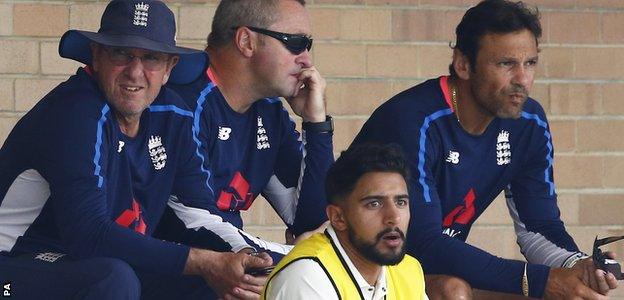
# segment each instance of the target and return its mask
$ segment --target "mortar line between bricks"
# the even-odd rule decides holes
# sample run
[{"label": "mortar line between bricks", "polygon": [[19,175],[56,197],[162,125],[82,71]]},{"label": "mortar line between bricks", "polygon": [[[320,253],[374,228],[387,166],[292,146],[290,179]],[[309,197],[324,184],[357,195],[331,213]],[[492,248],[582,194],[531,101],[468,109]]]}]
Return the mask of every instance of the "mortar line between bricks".
[{"label": "mortar line between bricks", "polygon": [[8,111],[4,110],[0,110],[0,117],[22,117],[24,114],[24,112]]},{"label": "mortar line between bricks", "polygon": [[[595,224],[590,225],[582,224],[571,224],[567,222],[565,228],[574,228],[593,229],[616,230],[620,230],[624,229],[624,226],[616,224],[609,224],[605,225]],[[504,229],[513,228],[513,224],[511,222],[508,226],[506,223],[483,223],[479,224],[475,224],[472,228],[491,229]]]},{"label": "mortar line between bricks", "polygon": [[[374,77],[352,76],[330,76],[332,75],[323,77],[328,81],[334,82],[341,81],[399,81],[403,82],[408,81],[413,81],[418,82],[427,80],[434,77]],[[535,80],[535,83],[542,84],[612,84],[624,84],[624,79],[581,79],[583,78],[575,79],[556,79],[558,78],[551,79],[541,78]],[[449,75],[447,74],[439,73],[442,75]]]},{"label": "mortar line between bricks", "polygon": [[60,40],[60,36],[25,36],[1,35],[0,38],[0,42],[3,41],[19,41],[38,42],[54,42],[58,43]]},{"label": "mortar line between bricks", "polygon": [[420,5],[416,4],[412,5],[376,5],[362,4],[358,5],[332,4],[311,4],[305,6],[311,9],[328,9],[351,10],[388,10],[392,11],[395,10],[402,11],[409,10],[432,11],[465,11],[471,6],[465,5],[460,6],[444,5]]},{"label": "mortar line between bricks", "polygon": [[535,83],[539,83],[550,84],[555,83],[555,84],[559,83],[566,84],[599,84],[620,83],[624,83],[624,79],[602,79],[580,78],[563,79],[555,78],[540,78],[535,80]]},{"label": "mortar line between bricks", "polygon": [[35,73],[31,74],[23,73],[3,73],[0,75],[0,79],[24,79],[43,80],[67,80],[68,77],[74,75],[74,73],[68,74],[43,74]]},{"label": "mortar line between bricks", "polygon": [[[397,46],[448,46],[448,42],[442,41],[412,41],[390,40],[337,40],[315,39],[315,43],[318,40],[322,44],[350,44],[380,46],[386,45]],[[611,48],[615,49],[624,48],[624,44],[620,43],[615,44],[578,44],[556,43],[540,43],[540,49],[551,48],[580,49],[606,49]]]},{"label": "mortar line between bricks", "polygon": [[562,152],[555,150],[555,155],[558,156],[571,157],[569,156],[582,157],[604,156],[613,157],[617,157],[624,156],[624,151],[611,152],[599,151],[576,152]]},{"label": "mortar line between bricks", "polygon": [[557,191],[558,194],[578,194],[585,195],[596,194],[611,195],[615,195],[624,194],[624,188],[603,188],[605,189],[597,188],[558,188]]},{"label": "mortar line between bricks", "polygon": [[[391,40],[353,40],[333,39],[315,38],[315,44],[334,45],[364,45],[381,46],[385,45],[400,46],[447,46],[451,39],[447,41],[413,41]],[[539,44],[541,48],[571,48],[575,49],[582,48],[624,48],[624,44],[620,43],[606,44],[586,44],[564,43],[546,43],[544,42]],[[186,43],[190,44],[205,43],[205,39],[180,38],[179,43]]]},{"label": "mortar line between bricks", "polygon": [[[420,5],[422,4],[406,5],[376,5],[362,4],[358,5],[330,4],[311,4],[307,8],[332,9],[350,9],[373,10],[419,10],[426,11],[424,10],[441,11],[465,11],[473,5],[442,5],[428,4]],[[606,8],[584,7],[549,7],[537,6],[540,12],[540,13],[547,12],[558,12],[579,13],[588,12],[603,13],[624,11],[624,8]],[[536,7],[536,5],[529,5],[529,7]]]},{"label": "mortar line between bricks", "polygon": [[[372,77],[350,76],[326,76],[325,79],[330,82],[369,82],[373,81],[378,82],[408,82],[406,81],[414,82],[414,85],[420,82],[430,79],[431,78],[419,77]],[[624,84],[624,79],[607,79],[603,80],[599,79],[536,79],[534,83],[541,84]],[[50,73],[39,74],[37,73],[0,73],[0,78],[9,79],[23,78],[52,79],[65,79],[69,76],[73,75],[75,73],[69,73],[65,74],[61,73],[56,74]]]},{"label": "mortar line between bricks", "polygon": [[96,4],[107,3],[100,1],[96,0],[86,1],[65,1],[43,0],[29,0],[31,1],[23,0],[3,0],[1,4],[34,4],[57,5],[62,5],[67,6],[92,4]]},{"label": "mortar line between bricks", "polygon": [[[342,76],[326,76],[325,79],[330,82],[343,82],[347,81],[352,82],[359,82],[357,81],[366,82],[374,81],[385,82],[402,82],[411,81],[416,83],[430,79],[429,77],[381,77]],[[624,84],[624,79],[536,79],[534,83],[541,84],[601,84],[599,85],[608,84]],[[31,74],[27,73],[0,73],[0,78],[36,78],[34,77],[66,78],[62,76],[70,76],[75,73],[47,73],[39,74],[35,73]]]},{"label": "mortar line between bricks", "polygon": [[583,48],[620,48],[624,47],[624,44],[620,43],[605,43],[601,44],[593,43],[595,44],[590,44],[564,43],[540,43],[540,48],[546,47],[549,48],[576,48],[574,49]]},{"label": "mortar line between bricks", "polygon": [[[307,7],[311,9],[338,9],[351,10],[355,9],[362,10],[379,10],[402,11],[409,10],[432,11],[464,11],[472,5],[437,5],[433,4],[395,5],[380,5],[362,4],[358,5],[330,4],[322,4],[310,3]],[[624,7],[620,8],[614,8],[580,7],[548,7],[536,5],[529,5],[532,7],[537,7],[542,12],[557,12],[580,13],[586,12],[599,13],[607,13],[624,11]],[[84,1],[72,1],[68,2],[50,1],[15,1],[9,0],[1,2],[4,4],[38,4],[49,5],[66,6],[70,7],[74,5],[84,4]],[[167,4],[174,7],[216,7],[217,3],[194,3],[172,2]]]},{"label": "mortar line between bricks", "polygon": [[[620,121],[624,120],[624,115],[601,115],[589,116],[579,115],[581,116],[574,115],[566,116],[559,115],[555,115],[549,114],[549,121],[570,121],[587,120],[591,120],[606,121],[604,120],[613,121]],[[337,119],[344,119],[346,120],[351,119],[355,119],[368,118],[371,114],[354,115],[350,114],[337,114],[333,116]]]},{"label": "mortar line between bricks", "polygon": [[602,121],[606,120],[611,121],[620,121],[624,120],[624,115],[561,115],[547,114],[550,121],[556,120],[559,121],[567,121],[590,120],[595,120]]}]

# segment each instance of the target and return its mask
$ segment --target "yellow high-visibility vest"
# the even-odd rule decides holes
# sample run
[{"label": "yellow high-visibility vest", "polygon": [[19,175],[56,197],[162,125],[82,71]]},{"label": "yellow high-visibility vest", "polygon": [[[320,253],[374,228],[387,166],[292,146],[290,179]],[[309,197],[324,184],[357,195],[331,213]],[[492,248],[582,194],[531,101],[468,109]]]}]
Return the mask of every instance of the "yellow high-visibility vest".
[{"label": "yellow high-visibility vest", "polygon": [[[358,285],[345,262],[341,256],[327,233],[323,234],[319,233],[296,245],[292,251],[280,261],[270,276],[263,293],[262,298],[266,300],[266,292],[270,286],[273,278],[286,266],[295,261],[302,259],[313,259],[324,269],[336,291],[339,299],[364,299]],[[392,266],[387,266],[386,269],[387,292],[386,299],[390,300],[419,299],[423,299],[425,290],[423,270],[419,262],[414,258],[406,254],[404,258],[399,264]]]}]

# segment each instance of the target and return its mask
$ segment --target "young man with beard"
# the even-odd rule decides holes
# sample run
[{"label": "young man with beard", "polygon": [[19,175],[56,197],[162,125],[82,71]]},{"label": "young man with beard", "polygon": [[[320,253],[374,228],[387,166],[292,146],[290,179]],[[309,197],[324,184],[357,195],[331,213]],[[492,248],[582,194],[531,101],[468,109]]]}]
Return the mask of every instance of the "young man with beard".
[{"label": "young man with beard", "polygon": [[[513,294],[532,297],[601,299],[618,285],[615,277],[595,268],[591,258],[580,251],[560,220],[553,176],[553,145],[545,113],[537,101],[528,97],[533,82],[538,60],[538,40],[542,33],[537,13],[525,7],[523,3],[503,0],[487,0],[468,10],[456,29],[457,39],[455,43],[450,75],[432,79],[399,94],[378,108],[363,127],[353,143],[399,143],[406,153],[412,175],[409,184],[412,216],[407,251],[421,261],[426,272],[427,292],[432,299],[489,296],[510,299]],[[514,222],[518,243],[528,262],[500,258],[465,243],[472,224],[503,190]],[[494,294],[483,290],[508,294]]]},{"label": "young man with beard", "polygon": [[[214,248],[218,245],[224,251],[261,251],[269,253],[276,262],[293,247],[263,240],[244,232],[241,211],[249,209],[256,197],[262,194],[292,232],[298,236],[307,231],[315,229],[325,221],[323,184],[326,172],[333,161],[332,135],[333,129],[331,118],[326,115],[324,94],[326,83],[312,63],[310,51],[312,46],[310,17],[303,0],[234,0],[220,2],[215,13],[206,51],[211,62],[204,74],[191,83],[183,85],[169,84],[193,109],[195,128],[210,177],[207,182],[211,189],[209,203],[196,203],[191,199],[183,199],[181,195],[175,195],[169,203],[168,212],[159,227],[159,235],[165,239]],[[293,112],[303,119],[301,139],[280,98],[284,97]],[[206,227],[203,222],[190,222],[197,217],[207,220],[219,220]],[[210,208],[199,215],[195,207],[204,205]],[[214,237],[206,240],[205,233]]]},{"label": "young man with beard", "polygon": [[398,146],[363,145],[344,152],[327,173],[326,190],[329,203],[326,212],[331,224],[324,233],[318,233],[297,245],[278,265],[267,283],[263,299],[407,299],[427,299],[424,289],[423,271],[417,260],[405,253],[405,241],[410,215],[406,164]]}]

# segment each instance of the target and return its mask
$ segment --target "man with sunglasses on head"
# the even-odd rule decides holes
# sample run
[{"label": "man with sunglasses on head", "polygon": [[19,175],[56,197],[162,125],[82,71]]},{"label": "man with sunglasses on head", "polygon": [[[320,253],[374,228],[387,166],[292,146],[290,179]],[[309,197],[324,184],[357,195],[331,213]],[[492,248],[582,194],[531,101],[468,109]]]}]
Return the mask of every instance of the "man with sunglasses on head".
[{"label": "man with sunglasses on head", "polygon": [[[210,63],[204,74],[189,85],[169,84],[192,108],[200,145],[210,173],[208,183],[213,191],[210,207],[211,214],[201,217],[206,219],[217,218],[224,221],[213,228],[201,227],[187,220],[196,214],[194,207],[177,195],[172,197],[165,217],[159,226],[159,237],[175,241],[207,246],[221,243],[226,251],[257,251],[268,252],[275,262],[290,250],[291,246],[261,240],[242,231],[241,210],[247,210],[258,195],[262,194],[279,215],[292,233],[297,236],[316,228],[325,221],[323,184],[326,172],[333,161],[332,139],[333,127],[330,116],[326,115],[324,95],[326,83],[312,63],[310,51],[312,46],[310,18],[302,0],[234,0],[220,2],[215,14],[206,50]],[[279,97],[284,97],[294,113],[303,118],[302,142]],[[205,240],[204,230],[213,233],[214,239]]]},{"label": "man with sunglasses on head", "polygon": [[[0,150],[0,282],[13,299],[133,299],[214,298],[213,290],[225,298],[257,299],[264,279],[245,274],[247,270],[268,267],[273,263],[267,254],[222,253],[156,239],[151,236],[166,206],[170,194],[180,195],[181,203],[206,203],[211,192],[207,181],[211,175],[205,169],[193,129],[193,113],[177,94],[162,85],[168,82],[187,83],[201,74],[207,61],[204,52],[175,46],[175,16],[162,2],[149,0],[114,0],[107,5],[98,32],[70,30],[60,39],[59,55],[87,64],[76,74],[55,88],[18,122]],[[208,206],[196,206],[195,210],[199,216]],[[215,220],[196,218],[195,222],[208,223]]]}]

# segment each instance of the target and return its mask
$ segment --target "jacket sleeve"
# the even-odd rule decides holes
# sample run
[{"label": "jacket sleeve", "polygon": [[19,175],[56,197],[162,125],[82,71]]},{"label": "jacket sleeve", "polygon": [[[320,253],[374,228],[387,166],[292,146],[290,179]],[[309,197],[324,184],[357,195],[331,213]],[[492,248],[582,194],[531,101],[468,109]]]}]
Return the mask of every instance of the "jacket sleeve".
[{"label": "jacket sleeve", "polygon": [[46,115],[48,125],[41,132],[35,153],[41,153],[37,159],[43,176],[50,183],[51,197],[50,204],[53,211],[53,218],[58,227],[60,237],[69,254],[79,257],[87,257],[102,256],[119,258],[127,262],[135,268],[157,273],[174,275],[181,273],[188,255],[188,247],[163,241],[139,234],[127,228],[117,225],[110,216],[111,207],[107,195],[106,186],[107,180],[116,180],[116,175],[109,172],[108,163],[111,146],[107,140],[111,133],[110,118],[114,117],[108,106],[104,105],[96,113],[76,113],[75,107],[63,107]]},{"label": "jacket sleeve", "polygon": [[283,132],[274,172],[262,193],[295,235],[314,229],[326,220],[325,208],[327,204],[325,197],[325,176],[329,168],[334,161],[333,156],[332,132],[325,132],[321,133],[304,131],[301,138],[287,112],[282,108],[280,116]]},{"label": "jacket sleeve", "polygon": [[180,242],[192,241],[192,246],[221,251],[230,251],[237,252],[243,249],[248,248],[265,252],[272,256],[275,262],[279,261],[293,247],[260,239],[238,228],[217,214],[219,210],[217,205],[211,169],[209,163],[208,151],[204,151],[200,141],[207,141],[205,137],[199,136],[208,134],[205,129],[199,130],[196,126],[199,121],[191,124],[190,119],[187,127],[180,132],[183,146],[178,149],[187,149],[179,155],[179,167],[175,179],[173,193],[168,202],[168,208],[158,229],[159,234],[165,234],[167,239]]},{"label": "jacket sleeve", "polygon": [[[422,264],[426,274],[445,274],[459,277],[469,282],[473,288],[516,294],[521,294],[521,283],[524,267],[524,262],[500,258],[457,239],[442,233],[442,211],[441,202],[437,190],[434,169],[440,158],[436,139],[432,134],[429,126],[432,119],[423,114],[388,112],[381,111],[373,114],[353,143],[377,142],[382,143],[397,143],[402,147],[408,160],[410,171],[409,185],[411,218],[407,238],[408,253],[416,257]],[[547,266],[536,264],[528,265],[530,296],[541,297],[549,271]]]},{"label": "jacket sleeve", "polygon": [[569,267],[579,259],[587,256],[579,250],[572,238],[567,232],[560,218],[560,212],[558,207],[553,176],[553,156],[554,150],[548,124],[544,113],[532,114],[525,113],[523,116],[536,124],[533,128],[530,142],[526,143],[531,148],[527,149],[530,154],[520,173],[505,190],[507,204],[514,223],[514,227],[521,250],[529,262],[547,265],[553,267]]}]

